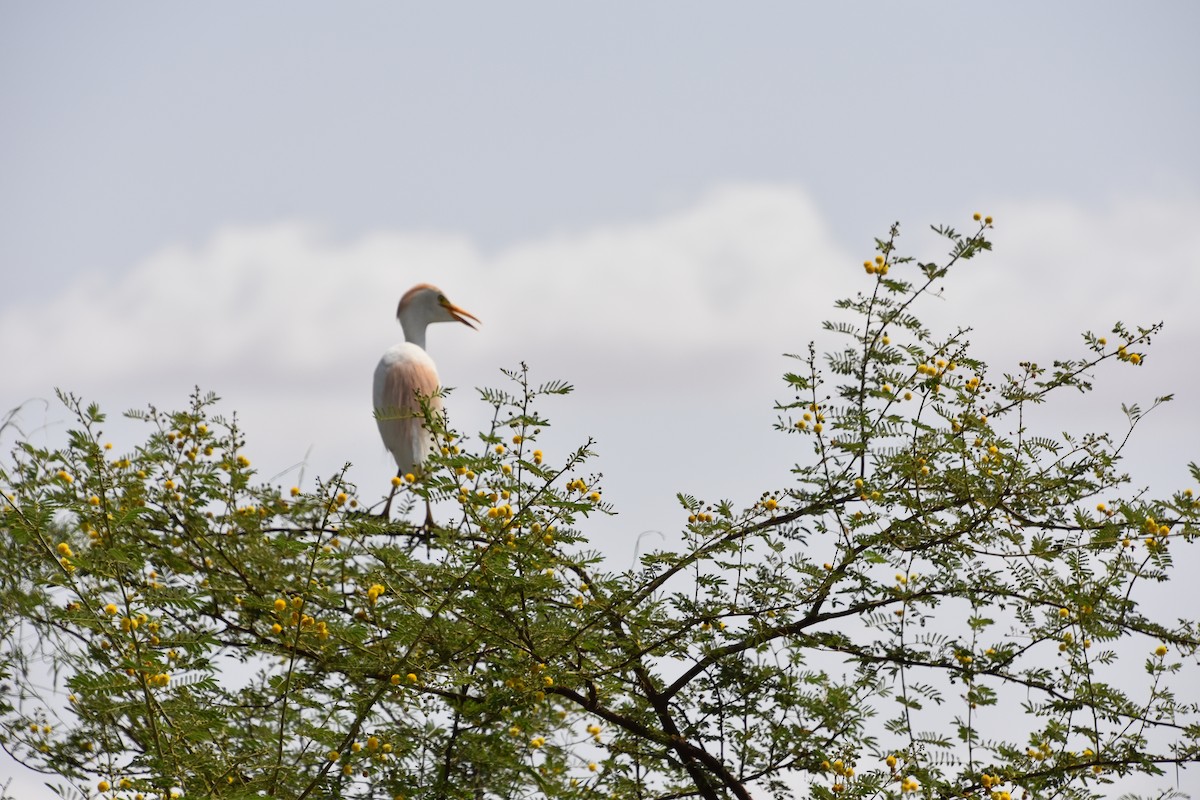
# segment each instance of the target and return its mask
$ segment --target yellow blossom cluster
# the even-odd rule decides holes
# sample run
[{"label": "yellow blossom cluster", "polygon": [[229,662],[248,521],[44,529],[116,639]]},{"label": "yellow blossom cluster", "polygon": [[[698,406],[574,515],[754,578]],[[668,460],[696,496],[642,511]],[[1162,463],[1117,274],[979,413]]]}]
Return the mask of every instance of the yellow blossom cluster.
[{"label": "yellow blossom cluster", "polygon": [[813,403],[808,406],[808,411],[803,413],[801,419],[795,423],[795,427],[799,430],[808,430],[812,422],[811,428],[814,432],[819,433],[824,429],[822,424],[825,420],[824,414],[820,413],[818,404]]},{"label": "yellow blossom cluster", "polygon": [[[947,372],[953,371],[957,369],[957,365],[954,361],[949,361],[939,358],[931,362],[926,361],[918,364],[916,368],[917,374],[923,376],[933,379],[933,387],[935,392],[940,390],[940,382]],[[975,385],[978,386],[978,378]]]},{"label": "yellow blossom cluster", "polygon": [[1035,761],[1041,761],[1049,758],[1052,752],[1052,746],[1046,741],[1042,741],[1037,748],[1029,747],[1026,751],[1028,757]]},{"label": "yellow blossom cluster", "polygon": [[75,568],[70,560],[74,555],[69,543],[64,541],[56,544],[56,551],[59,556],[59,564],[68,572],[72,572]]},{"label": "yellow blossom cluster", "polygon": [[1119,360],[1128,362],[1136,366],[1141,364],[1144,359],[1144,355],[1134,352],[1128,352],[1126,345],[1121,345],[1118,347],[1117,354]]},{"label": "yellow blossom cluster", "polygon": [[490,507],[487,512],[488,519],[499,519],[508,520],[512,518],[514,514],[512,507],[508,503],[497,506]]},{"label": "yellow blossom cluster", "polygon": [[853,766],[848,766],[843,760],[838,759],[831,762],[827,760],[821,762],[822,771],[831,772],[840,777],[852,777],[855,773]]},{"label": "yellow blossom cluster", "polygon": [[1148,549],[1153,551],[1158,548],[1167,546],[1169,541],[1169,537],[1171,530],[1170,525],[1158,522],[1153,516],[1147,516],[1144,521],[1143,526],[1143,531],[1146,535],[1145,539],[1145,543]]},{"label": "yellow blossom cluster", "polygon": [[884,276],[888,274],[890,266],[883,255],[876,255],[873,260],[868,260],[863,262],[864,271],[869,275],[877,275]]}]

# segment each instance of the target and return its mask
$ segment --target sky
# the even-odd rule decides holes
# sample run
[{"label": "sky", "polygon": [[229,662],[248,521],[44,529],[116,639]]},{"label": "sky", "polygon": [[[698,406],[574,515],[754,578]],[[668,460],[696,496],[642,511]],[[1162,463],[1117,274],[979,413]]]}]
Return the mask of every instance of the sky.
[{"label": "sky", "polygon": [[[550,402],[549,459],[594,436],[605,496],[621,513],[595,523],[594,541],[617,569],[630,565],[643,531],[675,542],[682,522],[675,491],[749,504],[765,489],[787,488],[789,466],[810,456],[797,440],[771,431],[789,352],[803,352],[838,298],[867,286],[860,264],[893,221],[901,221],[901,246],[926,261],[944,252],[927,228],[939,222],[966,229],[975,210],[995,216],[994,252],[962,268],[922,310],[929,325],[947,333],[964,324],[996,376],[1023,361],[1082,355],[1080,331],[1165,321],[1144,366],[1098,370],[1098,391],[1037,412],[1045,431],[1121,428],[1120,404],[1177,395],[1142,424],[1128,452],[1134,482],[1166,491],[1190,486],[1184,465],[1200,458],[1196,348],[1200,341],[1200,197],[1198,5],[1190,3],[753,3],[731,6],[710,2],[343,4],[265,0],[253,4],[27,3],[0,0],[0,414],[23,403],[19,424],[39,441],[60,442],[69,420],[52,389],[70,389],[113,413],[109,432],[118,446],[132,446],[144,431],[115,417],[129,407],[182,408],[193,385],[216,391],[244,423],[254,466],[283,483],[329,475],[347,460],[364,495],[382,494],[392,468],[370,417],[370,376],[381,352],[401,337],[394,304],[411,284],[431,281],[484,322],[479,331],[440,325],[428,334],[456,425],[475,431],[488,416],[472,387],[503,383],[499,369],[527,361],[536,379],[568,379],[577,392]],[[38,781],[22,775],[19,796],[38,797]]]}]

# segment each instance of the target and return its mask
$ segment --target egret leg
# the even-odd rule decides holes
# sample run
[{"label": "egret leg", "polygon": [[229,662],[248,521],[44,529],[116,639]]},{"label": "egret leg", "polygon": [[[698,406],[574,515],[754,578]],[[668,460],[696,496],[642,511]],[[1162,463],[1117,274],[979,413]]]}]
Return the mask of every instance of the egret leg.
[{"label": "egret leg", "polygon": [[[391,489],[381,515],[385,519],[390,517],[390,508],[398,488],[399,484],[394,484]],[[403,476],[398,473],[398,477],[403,478]]]}]

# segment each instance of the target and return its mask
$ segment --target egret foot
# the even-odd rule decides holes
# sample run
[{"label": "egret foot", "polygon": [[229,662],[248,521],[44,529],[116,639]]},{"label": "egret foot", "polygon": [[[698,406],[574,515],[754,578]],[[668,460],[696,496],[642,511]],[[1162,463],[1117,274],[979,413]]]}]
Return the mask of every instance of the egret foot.
[{"label": "egret foot", "polygon": [[396,492],[396,488],[394,486],[388,497],[383,509],[380,513],[379,516],[385,519],[390,519],[390,508]]}]

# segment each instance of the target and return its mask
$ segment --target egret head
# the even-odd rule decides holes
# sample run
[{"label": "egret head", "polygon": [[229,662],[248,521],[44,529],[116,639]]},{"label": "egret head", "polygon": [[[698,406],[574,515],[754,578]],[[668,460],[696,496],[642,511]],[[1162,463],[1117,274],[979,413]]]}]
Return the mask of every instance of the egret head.
[{"label": "egret head", "polygon": [[400,300],[397,310],[397,316],[404,330],[406,339],[423,344],[425,326],[435,322],[460,322],[474,329],[479,321],[475,316],[451,303],[441,290],[429,284],[419,284],[406,292]]}]

